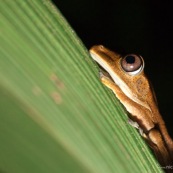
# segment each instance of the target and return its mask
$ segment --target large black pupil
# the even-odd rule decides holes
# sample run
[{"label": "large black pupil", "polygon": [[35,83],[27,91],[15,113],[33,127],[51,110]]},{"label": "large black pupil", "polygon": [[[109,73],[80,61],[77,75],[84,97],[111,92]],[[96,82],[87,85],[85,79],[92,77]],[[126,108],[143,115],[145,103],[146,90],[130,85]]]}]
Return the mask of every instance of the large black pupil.
[{"label": "large black pupil", "polygon": [[126,58],[126,62],[129,64],[133,64],[135,61],[135,57],[133,56],[127,56]]}]

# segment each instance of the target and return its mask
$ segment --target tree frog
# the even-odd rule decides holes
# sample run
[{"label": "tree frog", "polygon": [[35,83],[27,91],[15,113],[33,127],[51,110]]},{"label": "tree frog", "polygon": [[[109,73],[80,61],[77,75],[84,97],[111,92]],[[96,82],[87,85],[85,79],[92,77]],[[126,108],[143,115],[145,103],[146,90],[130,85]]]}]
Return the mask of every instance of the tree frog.
[{"label": "tree frog", "polygon": [[[153,90],[148,79],[144,73],[144,61],[142,57],[138,55],[134,54],[129,54],[125,56],[121,56],[121,55],[108,49],[101,45],[95,45],[90,50],[91,57],[107,72],[101,72],[100,75],[101,82],[113,91],[116,96],[124,106],[130,114],[130,124],[138,128],[142,136],[153,150],[161,166],[168,166],[173,165],[173,142],[168,133],[164,122],[161,115],[158,110],[156,98]],[[168,170],[172,172],[173,170]]]}]

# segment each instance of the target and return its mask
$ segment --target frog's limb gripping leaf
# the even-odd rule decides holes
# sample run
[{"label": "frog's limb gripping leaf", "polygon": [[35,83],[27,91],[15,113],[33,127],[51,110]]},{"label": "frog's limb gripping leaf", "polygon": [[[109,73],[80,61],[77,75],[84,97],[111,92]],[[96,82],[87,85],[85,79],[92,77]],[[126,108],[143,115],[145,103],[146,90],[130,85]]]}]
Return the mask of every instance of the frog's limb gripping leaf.
[{"label": "frog's limb gripping leaf", "polygon": [[[153,129],[149,132],[148,137],[149,141],[153,141],[148,143],[153,149],[156,156],[159,162],[162,166],[169,166],[173,165],[172,160],[170,157],[170,154],[169,154],[167,149],[165,147],[164,140],[163,140],[161,135],[159,131],[155,129]],[[171,169],[166,171],[169,173],[173,172],[173,170]]]},{"label": "frog's limb gripping leaf", "polygon": [[129,118],[128,121],[129,124],[134,127],[138,129],[140,134],[142,134],[140,135],[144,137],[145,135],[145,134],[141,128],[140,127],[138,123],[134,121]]}]

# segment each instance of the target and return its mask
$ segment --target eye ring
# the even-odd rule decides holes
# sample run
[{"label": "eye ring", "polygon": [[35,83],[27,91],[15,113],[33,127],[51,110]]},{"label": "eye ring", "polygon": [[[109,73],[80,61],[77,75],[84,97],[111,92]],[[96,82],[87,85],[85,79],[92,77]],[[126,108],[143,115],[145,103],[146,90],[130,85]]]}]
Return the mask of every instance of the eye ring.
[{"label": "eye ring", "polygon": [[126,55],[126,56],[122,58],[120,63],[123,70],[124,71],[130,75],[136,75],[140,73],[141,73],[144,68],[144,61],[142,57],[134,54],[130,54]]}]

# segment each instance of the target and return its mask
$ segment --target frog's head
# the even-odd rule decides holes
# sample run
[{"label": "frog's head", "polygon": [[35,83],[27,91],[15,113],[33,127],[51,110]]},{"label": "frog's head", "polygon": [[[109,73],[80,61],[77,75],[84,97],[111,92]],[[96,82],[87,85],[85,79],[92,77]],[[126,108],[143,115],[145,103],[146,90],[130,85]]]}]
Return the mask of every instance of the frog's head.
[{"label": "frog's head", "polygon": [[116,83],[123,93],[135,102],[149,109],[149,107],[145,102],[149,94],[150,88],[149,82],[144,73],[144,61],[142,57],[138,55],[134,54],[129,54],[125,56],[121,56],[121,55],[108,49],[101,45],[95,45],[97,46],[93,46],[90,50],[90,53],[92,57],[102,68],[108,72],[114,82]]}]

